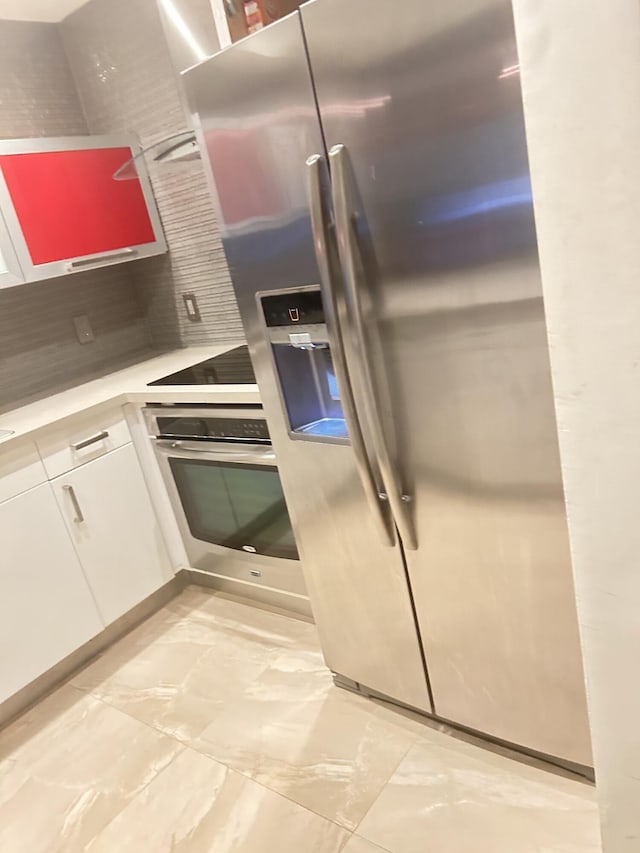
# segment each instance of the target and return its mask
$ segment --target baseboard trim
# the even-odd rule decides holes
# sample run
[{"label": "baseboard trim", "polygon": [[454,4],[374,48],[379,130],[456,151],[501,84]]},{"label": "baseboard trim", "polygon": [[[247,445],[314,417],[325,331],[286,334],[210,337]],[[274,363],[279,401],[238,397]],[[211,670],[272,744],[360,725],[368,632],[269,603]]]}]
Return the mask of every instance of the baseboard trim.
[{"label": "baseboard trim", "polygon": [[186,568],[181,570],[179,574],[185,577],[187,583],[205,587],[231,596],[237,600],[241,600],[250,605],[257,606],[265,606],[279,613],[312,622],[313,617],[309,600],[306,596],[252,583],[239,579],[191,568]]},{"label": "baseboard trim", "polygon": [[238,601],[309,622],[313,621],[309,602],[306,597],[260,587],[189,568],[185,568],[178,571],[175,577],[87,642],[23,688],[0,704],[0,730],[45,697],[115,642],[120,639],[168,603],[189,585],[200,586]]}]

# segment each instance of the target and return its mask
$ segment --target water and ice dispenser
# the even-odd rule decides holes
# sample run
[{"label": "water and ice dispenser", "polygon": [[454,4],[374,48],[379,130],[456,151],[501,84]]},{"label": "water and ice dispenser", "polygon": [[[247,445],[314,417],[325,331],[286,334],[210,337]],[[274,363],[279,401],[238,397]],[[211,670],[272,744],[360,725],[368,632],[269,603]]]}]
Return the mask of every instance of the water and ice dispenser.
[{"label": "water and ice dispenser", "polygon": [[332,359],[320,290],[316,288],[305,288],[293,291],[263,294],[259,297],[271,347],[283,404],[288,418],[291,437],[323,441],[347,440],[348,434]]}]

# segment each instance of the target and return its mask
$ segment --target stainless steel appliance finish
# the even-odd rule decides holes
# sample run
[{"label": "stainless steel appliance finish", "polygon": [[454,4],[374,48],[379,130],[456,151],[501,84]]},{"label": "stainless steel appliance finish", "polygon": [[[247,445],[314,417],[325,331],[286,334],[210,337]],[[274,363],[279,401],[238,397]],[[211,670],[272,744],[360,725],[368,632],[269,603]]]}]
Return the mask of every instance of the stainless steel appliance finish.
[{"label": "stainless steel appliance finish", "polygon": [[[304,36],[294,15],[188,72],[185,79],[203,150],[206,145],[231,270],[299,544],[306,577],[328,664],[336,673],[408,705],[521,747],[585,766],[592,762],[558,450],[511,3],[506,0],[407,0],[401,9],[382,2],[315,0],[301,8]],[[273,331],[266,325],[260,294],[279,291],[295,299],[296,288],[322,285],[329,341],[352,444],[295,439],[287,413],[288,377],[274,362]],[[433,697],[432,707],[423,667],[423,650]]]},{"label": "stainless steel appliance finish", "polygon": [[222,47],[218,35],[211,0],[157,0],[158,11],[164,30],[171,60],[177,75],[186,69],[217,53]]},{"label": "stainless steel appliance finish", "polygon": [[260,407],[223,408],[211,406],[186,407],[157,405],[145,407],[144,417],[183,538],[191,567],[218,577],[226,590],[234,589],[237,594],[267,601],[300,613],[310,614],[306,589],[267,425]]},{"label": "stainless steel appliance finish", "polygon": [[291,440],[257,293],[319,284],[320,278],[314,252],[307,192],[306,158],[323,147],[298,14],[294,13],[189,71],[184,78],[196,118],[202,151],[206,150],[216,178],[211,187],[218,201],[224,244],[279,468],[293,523],[307,585],[328,666],[420,710],[432,710],[401,552],[383,544],[363,488],[354,454],[349,444]]}]

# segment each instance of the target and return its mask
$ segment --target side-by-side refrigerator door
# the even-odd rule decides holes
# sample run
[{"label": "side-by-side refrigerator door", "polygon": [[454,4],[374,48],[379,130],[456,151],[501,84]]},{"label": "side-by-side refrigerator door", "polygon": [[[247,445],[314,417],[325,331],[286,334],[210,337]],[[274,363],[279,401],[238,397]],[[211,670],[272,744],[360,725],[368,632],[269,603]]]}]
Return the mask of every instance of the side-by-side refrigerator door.
[{"label": "side-by-side refrigerator door", "polygon": [[300,7],[318,104],[330,161],[338,242],[354,336],[354,394],[361,409],[368,410],[385,488],[403,542],[437,715],[524,747],[585,765],[590,763],[589,733],[563,497],[513,21],[510,0],[406,0],[401,4],[355,0],[314,0]]},{"label": "side-by-side refrigerator door", "polygon": [[335,673],[416,708],[431,711],[425,669],[403,561],[374,450],[354,400],[344,352],[340,316],[344,314],[343,286],[339,274],[326,159],[299,16],[296,12],[185,73],[185,82],[223,236],[224,246],[253,362],[326,661]]}]

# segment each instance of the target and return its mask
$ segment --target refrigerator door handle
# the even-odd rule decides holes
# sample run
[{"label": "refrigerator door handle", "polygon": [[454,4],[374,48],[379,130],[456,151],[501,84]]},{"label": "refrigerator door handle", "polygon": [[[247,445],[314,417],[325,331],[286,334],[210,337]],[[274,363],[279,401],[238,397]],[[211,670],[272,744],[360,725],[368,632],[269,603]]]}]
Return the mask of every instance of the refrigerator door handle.
[{"label": "refrigerator door handle", "polygon": [[403,492],[395,466],[392,462],[383,427],[374,377],[370,366],[372,362],[368,348],[362,300],[363,265],[355,227],[356,215],[350,205],[347,187],[348,171],[348,154],[345,145],[339,144],[332,147],[329,153],[333,196],[333,204],[339,256],[346,288],[349,323],[358,362],[355,371],[359,394],[365,400],[374,449],[393,515],[405,547],[411,550],[417,550],[417,538],[410,508],[411,497]]},{"label": "refrigerator door handle", "polygon": [[329,203],[330,193],[330,178],[325,157],[315,154],[306,161],[313,238],[316,257],[320,275],[320,284],[325,312],[325,317],[333,364],[340,389],[342,406],[357,467],[367,500],[383,543],[391,546],[395,545],[395,525],[389,509],[387,496],[377,483],[371,464],[354,400],[349,372],[346,361],[339,318],[338,294],[336,282],[339,265],[335,243],[335,232]]}]

